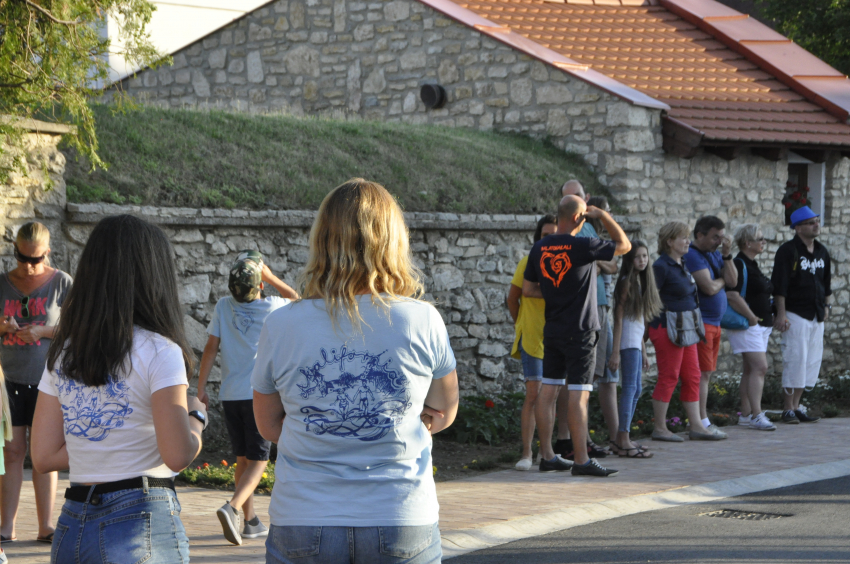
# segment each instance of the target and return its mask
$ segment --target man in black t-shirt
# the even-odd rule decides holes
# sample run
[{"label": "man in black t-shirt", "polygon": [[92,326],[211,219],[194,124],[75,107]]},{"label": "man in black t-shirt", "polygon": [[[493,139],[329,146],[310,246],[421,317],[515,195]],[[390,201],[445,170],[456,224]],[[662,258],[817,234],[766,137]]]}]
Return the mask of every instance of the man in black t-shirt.
[{"label": "man in black t-shirt", "polygon": [[791,224],[796,233],[794,238],[780,246],[776,253],[772,277],[776,310],[774,328],[782,333],[781,347],[783,356],[782,386],[785,391],[782,419],[783,423],[815,422],[820,418],[808,416],[805,407],[799,406],[804,389],[814,387],[818,380],[823,354],[824,323],[828,318],[831,307],[831,262],[828,250],[815,239],[820,233],[820,218],[807,205],[791,213]]},{"label": "man in black t-shirt", "polygon": [[[573,475],[609,476],[617,471],[603,468],[579,446],[587,444],[587,404],[592,385],[595,361],[595,350],[600,326],[597,314],[595,260],[608,260],[628,252],[632,247],[624,232],[608,213],[588,205],[577,196],[564,196],[558,208],[558,233],[536,243],[530,252],[523,283],[523,296],[545,299],[543,383],[535,408],[535,414],[541,446],[540,471],[572,470]],[[575,465],[555,455],[551,444],[554,405],[561,387],[566,384],[569,391],[568,421],[575,449]],[[586,218],[598,218],[611,236],[612,241],[576,237]]]}]

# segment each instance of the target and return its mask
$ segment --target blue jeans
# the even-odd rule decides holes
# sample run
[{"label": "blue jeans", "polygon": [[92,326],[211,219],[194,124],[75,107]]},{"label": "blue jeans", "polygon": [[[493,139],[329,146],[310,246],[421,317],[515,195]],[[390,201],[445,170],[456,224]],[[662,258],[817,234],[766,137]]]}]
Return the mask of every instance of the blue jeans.
[{"label": "blue jeans", "polygon": [[619,405],[619,432],[630,432],[632,421],[642,389],[642,350],[636,348],[620,349],[620,379],[622,390]]},{"label": "blue jeans", "polygon": [[281,526],[272,525],[266,543],[266,564],[389,564],[439,564],[442,557],[440,532],[437,523],[431,525],[417,526],[361,527]]},{"label": "blue jeans", "polygon": [[522,341],[521,338],[518,347],[521,354],[521,359],[524,377],[526,382],[535,381],[542,381],[543,369],[543,360],[530,355],[522,348]]},{"label": "blue jeans", "polygon": [[179,515],[181,508],[174,491],[167,488],[151,488],[146,492],[142,489],[131,489],[91,496],[87,504],[66,499],[57,523],[52,546],[50,564],[187,564],[189,560],[189,541]]}]

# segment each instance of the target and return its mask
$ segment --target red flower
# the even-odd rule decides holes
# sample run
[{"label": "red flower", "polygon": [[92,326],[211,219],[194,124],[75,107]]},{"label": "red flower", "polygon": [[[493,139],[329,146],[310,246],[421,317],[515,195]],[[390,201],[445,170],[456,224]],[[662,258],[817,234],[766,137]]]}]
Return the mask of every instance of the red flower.
[{"label": "red flower", "polygon": [[807,199],[805,198],[801,198],[800,201],[801,204],[805,204],[807,203]]},{"label": "red flower", "polygon": [[485,407],[488,408],[493,408],[495,407],[495,403],[491,400],[489,400],[489,399],[485,401]]},{"label": "red flower", "polygon": [[228,465],[228,464],[226,460],[222,460],[221,463],[222,466],[227,467]]},{"label": "red flower", "polygon": [[810,190],[811,189],[807,186],[802,189],[806,192],[809,192]]},{"label": "red flower", "polygon": [[799,200],[801,196],[802,195],[798,192],[796,192],[790,195],[793,200]]},{"label": "red flower", "polygon": [[792,202],[786,202],[785,204],[785,208],[788,209],[790,209],[792,206]]},{"label": "red flower", "polygon": [[209,463],[205,463],[207,462],[203,463],[203,467],[206,468],[208,468],[210,466]]}]

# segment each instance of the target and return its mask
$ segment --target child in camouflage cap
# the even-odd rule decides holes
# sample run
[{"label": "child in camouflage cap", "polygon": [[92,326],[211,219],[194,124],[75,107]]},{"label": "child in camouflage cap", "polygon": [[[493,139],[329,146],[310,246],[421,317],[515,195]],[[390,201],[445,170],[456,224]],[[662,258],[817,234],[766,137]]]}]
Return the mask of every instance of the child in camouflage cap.
[{"label": "child in camouflage cap", "polygon": [[[205,388],[216,357],[221,347],[221,384],[219,395],[227,428],[236,458],[235,495],[216,512],[226,539],[233,544],[242,545],[242,538],[266,537],[269,531],[260,521],[253,508],[253,495],[269,460],[270,442],[263,439],[257,428],[253,413],[253,390],[250,383],[261,329],[266,318],[271,312],[298,298],[297,293],[272,273],[258,251],[247,250],[239,252],[230,269],[228,285],[231,295],[221,298],[218,302],[207,330],[209,337],[201,360],[198,389],[198,398],[209,407],[209,397]],[[262,296],[265,283],[270,284],[282,297]],[[240,527],[240,507],[245,523]]]}]

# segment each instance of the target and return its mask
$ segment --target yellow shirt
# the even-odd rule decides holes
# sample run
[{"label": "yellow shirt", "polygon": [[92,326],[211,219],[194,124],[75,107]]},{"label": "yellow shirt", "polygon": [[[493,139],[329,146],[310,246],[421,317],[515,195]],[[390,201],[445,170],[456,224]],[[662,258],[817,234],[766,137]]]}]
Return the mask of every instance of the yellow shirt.
[{"label": "yellow shirt", "polygon": [[[521,297],[519,313],[515,327],[516,333],[515,339],[511,353],[512,358],[520,359],[519,342],[522,338],[522,348],[528,355],[542,359],[544,355],[543,342],[543,330],[545,323],[545,301],[540,298]],[[528,257],[527,255],[520,260],[511,283],[517,287],[522,288]]]}]

